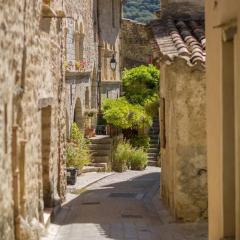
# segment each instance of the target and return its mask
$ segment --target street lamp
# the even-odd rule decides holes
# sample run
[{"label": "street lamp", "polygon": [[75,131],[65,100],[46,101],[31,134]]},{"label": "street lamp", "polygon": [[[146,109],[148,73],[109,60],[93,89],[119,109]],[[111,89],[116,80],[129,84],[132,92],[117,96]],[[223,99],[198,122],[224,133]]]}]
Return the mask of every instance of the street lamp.
[{"label": "street lamp", "polygon": [[113,71],[117,70],[116,69],[116,67],[117,63],[114,55],[112,55],[112,57],[110,61],[110,66]]}]

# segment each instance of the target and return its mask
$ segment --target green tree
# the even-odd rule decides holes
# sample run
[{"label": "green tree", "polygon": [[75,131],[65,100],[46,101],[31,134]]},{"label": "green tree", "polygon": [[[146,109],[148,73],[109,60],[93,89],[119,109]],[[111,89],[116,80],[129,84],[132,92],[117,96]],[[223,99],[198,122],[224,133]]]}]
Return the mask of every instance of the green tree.
[{"label": "green tree", "polygon": [[138,105],[129,103],[125,98],[120,98],[118,99],[105,99],[103,103],[103,117],[106,119],[107,123],[123,129],[136,128],[141,128],[145,126],[149,126],[153,123],[151,118],[146,112],[143,106]]},{"label": "green tree", "polygon": [[124,13],[124,17],[127,18],[138,21],[147,23],[148,22],[156,18],[155,14],[154,13],[159,9],[160,5],[160,0],[126,0],[124,3],[123,11]]},{"label": "green tree", "polygon": [[148,103],[150,99],[156,99],[158,91],[159,82],[160,74],[159,70],[154,66],[152,65],[144,66],[146,65],[141,65],[141,66],[127,70],[126,69],[123,73],[123,84],[125,96],[128,101],[133,104],[138,104],[144,106],[147,101]]}]

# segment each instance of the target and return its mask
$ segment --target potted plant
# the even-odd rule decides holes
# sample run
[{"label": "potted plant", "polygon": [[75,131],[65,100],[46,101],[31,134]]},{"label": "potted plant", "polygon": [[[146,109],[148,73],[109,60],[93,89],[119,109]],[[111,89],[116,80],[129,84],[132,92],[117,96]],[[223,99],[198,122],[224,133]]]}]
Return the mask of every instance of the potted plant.
[{"label": "potted plant", "polygon": [[84,134],[81,132],[76,123],[73,123],[72,127],[71,128],[71,136],[66,148],[67,169],[67,182],[70,184],[75,184],[77,179],[77,174],[81,173],[83,167],[91,162],[91,157],[88,145],[88,141],[84,138]]}]

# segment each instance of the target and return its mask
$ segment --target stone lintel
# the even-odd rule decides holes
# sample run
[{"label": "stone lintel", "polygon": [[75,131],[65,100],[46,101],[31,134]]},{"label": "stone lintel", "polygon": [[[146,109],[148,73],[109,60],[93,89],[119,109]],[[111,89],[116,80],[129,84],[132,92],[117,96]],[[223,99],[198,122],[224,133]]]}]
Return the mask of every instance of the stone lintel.
[{"label": "stone lintel", "polygon": [[48,97],[50,98],[40,98],[38,101],[38,109],[41,109],[52,105],[53,103],[53,97]]}]

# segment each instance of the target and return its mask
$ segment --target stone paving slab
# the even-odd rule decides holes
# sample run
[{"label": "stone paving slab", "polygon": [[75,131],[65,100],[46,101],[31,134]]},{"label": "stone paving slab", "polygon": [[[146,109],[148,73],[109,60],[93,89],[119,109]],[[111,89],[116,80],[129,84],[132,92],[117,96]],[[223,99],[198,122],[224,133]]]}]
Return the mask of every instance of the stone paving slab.
[{"label": "stone paving slab", "polygon": [[[108,176],[88,186],[85,191],[77,195],[65,204],[53,223],[49,226],[48,231],[43,240],[124,240],[207,240],[207,231],[206,224],[184,224],[174,223],[159,198],[160,172],[159,168],[153,167],[149,167],[144,171],[128,171],[124,173],[117,173]],[[114,193],[114,197],[110,197]]]},{"label": "stone paving slab", "polygon": [[63,204],[65,204],[73,199],[78,196],[77,195],[73,193],[75,192],[85,188],[94,183],[114,174],[116,174],[113,172],[91,172],[87,173],[84,173],[79,176],[78,175],[77,181],[75,185],[68,185],[67,187],[66,202]]}]

